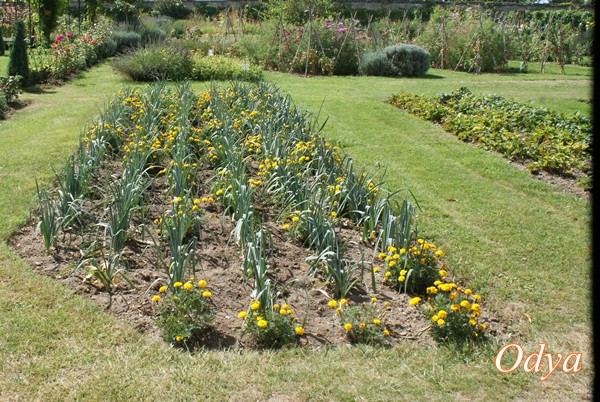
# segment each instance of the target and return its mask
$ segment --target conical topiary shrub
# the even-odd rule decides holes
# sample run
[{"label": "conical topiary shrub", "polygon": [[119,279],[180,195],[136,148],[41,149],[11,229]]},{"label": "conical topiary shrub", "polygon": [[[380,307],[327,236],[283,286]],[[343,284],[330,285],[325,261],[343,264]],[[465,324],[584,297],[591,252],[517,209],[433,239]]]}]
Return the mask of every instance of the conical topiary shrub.
[{"label": "conical topiary shrub", "polygon": [[0,56],[3,56],[5,53],[5,45],[3,37],[3,30],[1,24],[0,26]]},{"label": "conical topiary shrub", "polygon": [[8,75],[13,76],[20,75],[22,78],[23,87],[29,85],[29,71],[27,51],[27,45],[25,39],[25,25],[23,21],[19,19],[16,19],[14,27],[14,40],[12,49],[10,54],[10,58],[8,66]]}]

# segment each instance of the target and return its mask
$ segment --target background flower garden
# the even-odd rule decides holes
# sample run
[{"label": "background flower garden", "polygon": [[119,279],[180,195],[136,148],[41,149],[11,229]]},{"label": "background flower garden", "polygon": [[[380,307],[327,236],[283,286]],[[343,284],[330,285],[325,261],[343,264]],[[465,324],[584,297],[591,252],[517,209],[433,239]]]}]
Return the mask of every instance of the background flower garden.
[{"label": "background flower garden", "polygon": [[[389,177],[387,166],[354,159],[353,143],[330,134],[325,114],[308,114],[277,86],[266,82],[281,76],[268,70],[308,75],[372,75],[407,80],[414,76],[432,78],[443,68],[480,74],[487,71],[531,71],[533,65],[564,73],[575,62],[586,65],[593,21],[585,12],[497,14],[470,9],[458,12],[439,8],[376,19],[334,10],[324,1],[314,15],[297,14],[284,3],[274,2],[265,14],[250,10],[217,14],[193,12],[175,1],[161,1],[151,11],[123,5],[101,8],[81,21],[66,15],[58,18],[46,38],[47,22],[40,24],[38,45],[27,47],[27,73],[9,75],[0,82],[7,125],[32,100],[31,92],[69,83],[101,61],[126,82],[79,131],[79,147],[54,170],[54,183],[31,176],[36,202],[27,224],[14,231],[8,243],[34,270],[59,280],[77,294],[86,296],[148,338],[160,337],[175,350],[192,352],[191,357],[212,360],[211,353],[251,353],[257,349],[269,356],[328,352],[346,344],[355,344],[351,353],[412,355],[426,349],[436,354],[453,353],[477,361],[511,339],[529,340],[525,332],[514,333],[518,319],[533,321],[525,306],[519,319],[508,316],[486,279],[466,275],[460,243],[449,243],[430,221],[423,224],[418,182],[401,191],[397,177]],[[524,163],[531,172],[564,179],[591,191],[591,120],[583,114],[568,115],[457,86],[450,92],[437,92],[436,96],[391,92],[381,99],[436,123],[460,138],[503,153],[513,162]],[[450,43],[458,28],[468,43]],[[4,31],[13,34],[23,27],[4,25]],[[441,34],[437,49],[429,38]],[[526,33],[533,40],[514,41]],[[232,80],[202,84],[206,80]],[[514,289],[520,294],[532,287]]]}]

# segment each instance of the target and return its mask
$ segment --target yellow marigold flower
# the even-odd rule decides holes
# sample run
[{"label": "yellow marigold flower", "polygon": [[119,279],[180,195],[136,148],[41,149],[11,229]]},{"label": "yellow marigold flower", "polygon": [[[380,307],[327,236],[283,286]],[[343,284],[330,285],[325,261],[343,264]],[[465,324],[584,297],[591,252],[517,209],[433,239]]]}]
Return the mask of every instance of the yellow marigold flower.
[{"label": "yellow marigold flower", "polygon": [[287,310],[283,308],[278,312],[282,315],[286,315],[287,314]]},{"label": "yellow marigold flower", "polygon": [[456,293],[455,292],[451,292],[449,295],[450,300],[454,300],[456,296]]},{"label": "yellow marigold flower", "polygon": [[267,321],[263,320],[259,320],[257,323],[257,326],[260,328],[266,328],[268,325]]},{"label": "yellow marigold flower", "polygon": [[476,312],[480,312],[480,307],[478,303],[473,303],[471,306],[471,310]]},{"label": "yellow marigold flower", "polygon": [[470,309],[471,305],[470,304],[467,300],[464,300],[460,302],[460,306],[466,309]]},{"label": "yellow marigold flower", "polygon": [[164,285],[160,287],[159,290],[160,293],[166,293],[168,289],[169,288],[165,285]]},{"label": "yellow marigold flower", "polygon": [[407,270],[404,270],[404,269],[400,271],[400,275],[405,276],[407,274]]},{"label": "yellow marigold flower", "polygon": [[438,250],[435,252],[435,256],[439,258],[443,258],[445,255],[445,254],[442,250]]},{"label": "yellow marigold flower", "polygon": [[417,239],[417,241],[419,244],[423,244],[424,242],[425,241],[421,238]]},{"label": "yellow marigold flower", "polygon": [[422,257],[419,261],[420,264],[423,265],[425,264],[425,259],[423,258]]},{"label": "yellow marigold flower", "polygon": [[291,224],[283,224],[282,227],[283,230],[289,230],[291,226],[289,225]]},{"label": "yellow marigold flower", "polygon": [[464,290],[464,294],[468,296],[470,296],[472,294],[472,290],[467,288],[467,289]]},{"label": "yellow marigold flower", "polygon": [[341,299],[340,299],[339,303],[342,307],[343,306],[348,304],[347,299],[343,298]]},{"label": "yellow marigold flower", "polygon": [[219,196],[223,194],[223,190],[222,189],[218,189],[215,193],[216,196]]},{"label": "yellow marigold flower", "polygon": [[431,322],[435,323],[440,319],[438,315],[433,315],[431,318]]},{"label": "yellow marigold flower", "polygon": [[344,324],[344,328],[347,332],[351,330],[352,328],[352,324],[348,322]]},{"label": "yellow marigold flower", "polygon": [[328,306],[331,308],[333,308],[337,307],[338,304],[337,301],[332,299],[328,302]]},{"label": "yellow marigold flower", "polygon": [[212,295],[213,294],[209,291],[203,291],[202,294],[203,297],[206,298],[210,298]]},{"label": "yellow marigold flower", "polygon": [[205,288],[207,286],[207,282],[204,280],[199,280],[198,282],[198,286],[201,288]]},{"label": "yellow marigold flower", "polygon": [[183,337],[181,336],[176,336],[175,338],[176,342],[181,342],[183,339]]},{"label": "yellow marigold flower", "polygon": [[443,283],[439,280],[435,280],[437,281],[434,281],[433,285],[436,286],[438,286],[442,284]]},{"label": "yellow marigold flower", "polygon": [[237,316],[238,316],[238,318],[242,319],[246,318],[247,314],[247,312],[245,311],[240,311]]},{"label": "yellow marigold flower", "polygon": [[477,302],[480,302],[481,300],[481,296],[479,295],[473,295],[473,300]]},{"label": "yellow marigold flower", "polygon": [[390,334],[390,333],[388,329],[384,329],[383,331],[383,335],[385,336],[389,336]]},{"label": "yellow marigold flower", "polygon": [[286,310],[290,310],[290,306],[288,304],[284,304],[281,308]]},{"label": "yellow marigold flower", "polygon": [[400,282],[404,282],[406,278],[404,275],[402,275],[398,277],[398,281]]},{"label": "yellow marigold flower", "polygon": [[252,302],[250,306],[251,310],[255,311],[259,309],[260,307],[260,303],[257,301],[253,301],[255,302]]},{"label": "yellow marigold flower", "polygon": [[456,304],[452,304],[450,307],[451,311],[455,312],[455,313],[459,311],[460,311],[460,306]]},{"label": "yellow marigold flower", "polygon": [[174,203],[172,204],[177,204],[182,201],[182,198],[178,196],[179,197],[175,197],[172,202]]},{"label": "yellow marigold flower", "polygon": [[374,303],[376,303],[378,301],[376,297],[374,296],[371,297],[371,302]]},{"label": "yellow marigold flower", "polygon": [[156,302],[160,301],[161,297],[159,295],[155,295],[152,297],[152,301],[156,303]]},{"label": "yellow marigold flower", "polygon": [[386,271],[384,275],[385,278],[387,278],[391,276],[391,272],[390,271]]},{"label": "yellow marigold flower", "polygon": [[470,318],[469,320],[469,324],[472,326],[475,326],[476,324],[476,320],[474,318]]},{"label": "yellow marigold flower", "polygon": [[393,267],[398,263],[394,260],[390,260],[392,261],[389,261],[388,265],[391,269]]},{"label": "yellow marigold flower", "polygon": [[275,304],[274,306],[273,304],[273,310],[275,311],[279,311],[281,308],[279,304]]},{"label": "yellow marigold flower", "polygon": [[195,205],[199,205],[200,203],[200,199],[196,198],[193,200],[193,204]]},{"label": "yellow marigold flower", "polygon": [[178,281],[174,283],[173,286],[175,288],[179,288],[183,286],[183,283],[179,281]]},{"label": "yellow marigold flower", "polygon": [[299,326],[296,326],[294,329],[296,334],[299,336],[303,336],[305,332],[303,328],[304,327]]},{"label": "yellow marigold flower", "polygon": [[444,319],[441,319],[441,318],[437,320],[437,325],[441,326],[445,324],[445,323]]},{"label": "yellow marigold flower", "polygon": [[193,285],[191,282],[186,282],[183,286],[184,291],[188,292],[192,291],[194,286]]},{"label": "yellow marigold flower", "polygon": [[406,250],[405,248],[401,248],[399,251],[400,255],[406,254]]},{"label": "yellow marigold flower", "polygon": [[381,324],[381,320],[377,318],[374,318],[376,319],[372,319],[374,320],[372,321],[374,325],[379,325]]},{"label": "yellow marigold flower", "polygon": [[444,310],[439,310],[437,314],[439,318],[444,319],[448,318],[447,317],[447,312]]},{"label": "yellow marigold flower", "polygon": [[480,324],[479,327],[480,330],[484,331],[488,329],[489,325],[487,323],[485,324]]},{"label": "yellow marigold flower", "polygon": [[411,306],[415,306],[421,302],[421,298],[419,297],[414,297],[410,299],[409,304]]},{"label": "yellow marigold flower", "polygon": [[380,260],[384,260],[386,258],[387,254],[382,252],[378,254],[378,259]]},{"label": "yellow marigold flower", "polygon": [[383,307],[386,308],[390,307],[391,305],[391,303],[387,301],[386,300],[383,304]]},{"label": "yellow marigold flower", "polygon": [[334,211],[333,210],[330,214],[330,217],[333,219],[335,219],[337,215],[338,214]]},{"label": "yellow marigold flower", "polygon": [[438,289],[436,287],[432,286],[426,289],[426,293],[429,294],[437,294]]},{"label": "yellow marigold flower", "polygon": [[380,268],[379,266],[374,266],[373,268],[373,272],[375,273],[379,272]]},{"label": "yellow marigold flower", "polygon": [[[297,216],[293,216],[291,220],[295,223],[299,221],[301,219]],[[300,328],[302,327],[297,327]]]},{"label": "yellow marigold flower", "polygon": [[439,273],[440,277],[445,278],[447,275],[447,271],[442,269],[442,270],[439,271]]}]

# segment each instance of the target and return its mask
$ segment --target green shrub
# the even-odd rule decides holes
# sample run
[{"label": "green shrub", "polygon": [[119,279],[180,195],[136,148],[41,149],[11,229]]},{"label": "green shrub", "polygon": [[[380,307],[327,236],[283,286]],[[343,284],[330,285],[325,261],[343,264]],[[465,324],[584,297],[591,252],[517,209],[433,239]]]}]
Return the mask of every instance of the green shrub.
[{"label": "green shrub", "polygon": [[114,69],[131,79],[136,81],[172,80],[177,81],[189,78],[192,74],[193,63],[190,52],[176,42],[164,42],[162,43],[152,44],[145,48],[134,50],[114,60],[112,64]]},{"label": "green shrub", "polygon": [[360,75],[379,76],[393,76],[397,75],[394,68],[388,59],[386,54],[380,50],[375,52],[367,53],[362,56],[359,71]]},{"label": "green shrub", "polygon": [[148,44],[153,43],[161,42],[165,40],[167,35],[165,31],[155,26],[149,25],[143,25],[140,32],[141,36],[141,42],[144,46]]},{"label": "green shrub", "polygon": [[215,80],[235,80],[255,82],[262,80],[263,76],[262,68],[251,65],[247,62],[237,59],[221,55],[209,56],[201,56],[197,55],[194,59],[193,78],[200,81]]},{"label": "green shrub", "polygon": [[17,18],[14,25],[14,33],[15,31],[14,41],[11,52],[8,67],[8,76],[15,76],[20,75],[23,79],[23,85],[26,86],[29,84],[29,68],[27,50],[27,45],[25,41],[25,25],[23,21]]},{"label": "green shrub", "polygon": [[392,65],[396,70],[398,75],[402,76],[413,77],[424,76],[430,68],[430,56],[427,51],[415,45],[402,44],[404,45],[394,45],[384,48],[383,51]]},{"label": "green shrub", "polygon": [[192,10],[185,6],[182,1],[178,0],[159,0],[153,5],[153,10],[158,12],[161,15],[167,16],[176,19],[184,19],[191,14]]},{"label": "green shrub", "polygon": [[0,77],[0,90],[3,94],[6,102],[8,103],[15,102],[21,92],[22,76],[10,76],[8,77]]},{"label": "green shrub", "polygon": [[3,28],[0,24],[0,56],[3,56],[5,53],[5,44],[3,38]]},{"label": "green shrub", "polygon": [[402,44],[404,45],[392,45],[387,47],[380,51],[365,54],[361,60],[360,72],[364,75],[385,76],[404,76],[408,77],[421,76],[425,75],[430,66],[430,62],[429,53],[418,46]]},{"label": "green shrub", "polygon": [[0,91],[0,119],[4,119],[6,111],[8,110],[8,107],[5,94],[1,89]]},{"label": "green shrub", "polygon": [[114,41],[116,45],[115,54],[119,53],[140,47],[142,42],[142,38],[140,34],[136,32],[128,31],[113,31],[110,38]]}]

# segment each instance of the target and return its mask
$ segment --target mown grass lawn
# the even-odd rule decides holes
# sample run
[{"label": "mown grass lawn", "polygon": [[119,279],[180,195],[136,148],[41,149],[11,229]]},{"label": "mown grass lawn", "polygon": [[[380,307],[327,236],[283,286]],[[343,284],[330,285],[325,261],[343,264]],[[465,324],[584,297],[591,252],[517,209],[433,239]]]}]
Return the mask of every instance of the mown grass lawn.
[{"label": "mown grass lawn", "polygon": [[450,347],[416,347],[406,342],[388,350],[367,347],[284,350],[279,352],[237,351],[206,351],[189,356],[169,348],[160,340],[142,336],[89,301],[74,295],[58,282],[34,273],[5,244],[8,235],[26,220],[35,202],[35,177],[47,186],[75,146],[78,134],[123,82],[104,64],[61,88],[48,88],[41,93],[23,95],[34,103],[0,124],[0,356],[0,399],[173,400],[205,399],[216,400],[416,400],[448,398],[458,400],[562,399],[575,400],[588,397],[592,375],[590,336],[590,258],[589,203],[537,181],[497,156],[462,143],[437,127],[382,102],[390,95],[401,90],[431,94],[466,86],[476,93],[495,93],[570,113],[577,111],[589,113],[590,105],[579,101],[591,97],[591,81],[587,75],[473,75],[434,70],[427,80],[346,77],[308,78],[271,73],[266,77],[291,94],[297,104],[329,117],[325,135],[340,142],[361,166],[369,167],[378,162],[387,167],[386,188],[410,187],[420,204],[420,230],[446,250],[453,273],[485,296],[484,306],[506,322],[514,340],[531,353],[539,342],[547,342],[551,352],[584,352],[583,371],[576,374],[555,373],[543,383],[536,374],[515,373],[507,376],[495,371],[493,361],[498,349],[510,341],[491,342],[481,349],[461,353]]}]

